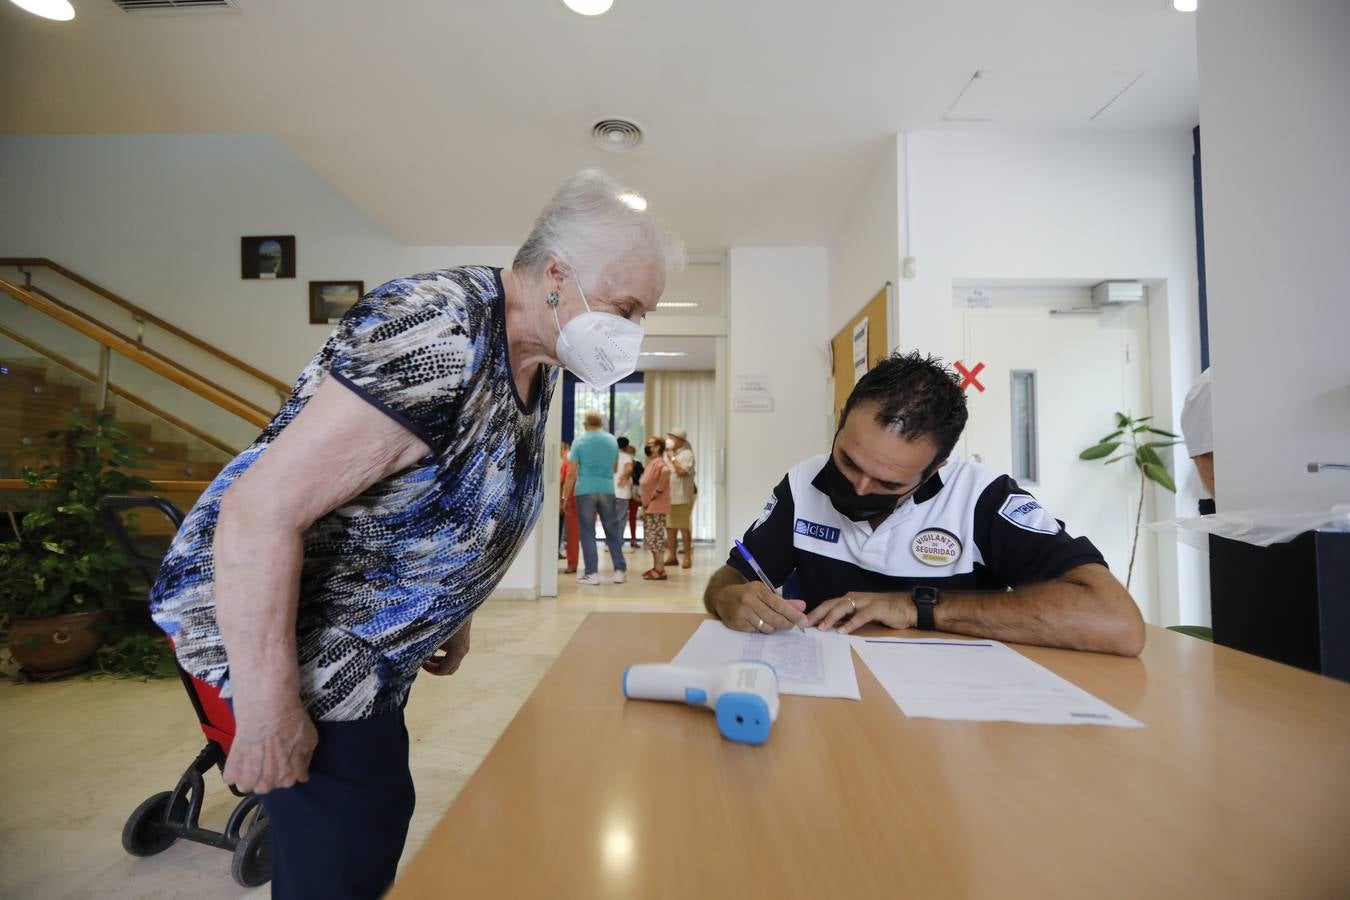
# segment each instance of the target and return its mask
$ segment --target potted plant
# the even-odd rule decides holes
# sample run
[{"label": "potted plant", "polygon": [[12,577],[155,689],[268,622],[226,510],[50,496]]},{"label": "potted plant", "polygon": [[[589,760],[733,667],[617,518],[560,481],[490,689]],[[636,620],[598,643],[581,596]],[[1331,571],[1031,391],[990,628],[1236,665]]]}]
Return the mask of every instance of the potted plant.
[{"label": "potted plant", "polygon": [[28,510],[16,524],[17,535],[0,545],[0,614],[9,618],[9,651],[32,677],[51,678],[84,670],[103,642],[110,622],[109,610],[117,614],[131,587],[131,569],[99,519],[97,505],[102,496],[149,489],[149,481],[128,472],[147,451],[130,443],[127,435],[106,412],[95,412],[88,416],[73,413],[66,428],[49,432],[37,466],[24,466],[20,474],[28,489]]},{"label": "potted plant", "polygon": [[[1174,494],[1176,486],[1157,451],[1180,443],[1176,434],[1149,425],[1152,416],[1135,418],[1116,411],[1116,430],[1104,437],[1095,445],[1081,452],[1080,459],[1087,460],[1104,459],[1122,448],[1124,452],[1104,461],[1108,465],[1124,459],[1133,459],[1139,474],[1139,503],[1137,509],[1129,566],[1125,588],[1129,589],[1135,560],[1141,522],[1144,492],[1147,481],[1153,481]],[[1168,440],[1151,440],[1150,435],[1164,437]]]}]

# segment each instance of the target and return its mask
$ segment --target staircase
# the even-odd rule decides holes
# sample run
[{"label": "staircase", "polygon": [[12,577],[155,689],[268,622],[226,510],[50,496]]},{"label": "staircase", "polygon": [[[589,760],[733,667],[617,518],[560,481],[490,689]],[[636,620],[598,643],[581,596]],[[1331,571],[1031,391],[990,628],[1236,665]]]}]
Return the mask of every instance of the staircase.
[{"label": "staircase", "polygon": [[[39,357],[7,357],[0,378],[0,478],[16,478],[23,465],[35,462],[36,449],[46,446],[45,433],[65,427],[72,412],[89,415],[97,408],[97,388],[47,359]],[[120,397],[110,397],[106,409],[130,436],[130,441],[149,452],[135,473],[160,485],[155,492],[186,510],[233,455],[187,433]]]},{"label": "staircase", "polygon": [[[218,472],[269,420],[288,386],[48,259],[0,259],[0,513],[22,511],[29,491],[19,479],[22,466],[37,461],[33,450],[46,445],[45,432],[66,427],[70,413],[105,409],[147,454],[136,473],[152,481],[152,492],[187,510]],[[144,522],[148,534],[158,530],[157,523]]]}]

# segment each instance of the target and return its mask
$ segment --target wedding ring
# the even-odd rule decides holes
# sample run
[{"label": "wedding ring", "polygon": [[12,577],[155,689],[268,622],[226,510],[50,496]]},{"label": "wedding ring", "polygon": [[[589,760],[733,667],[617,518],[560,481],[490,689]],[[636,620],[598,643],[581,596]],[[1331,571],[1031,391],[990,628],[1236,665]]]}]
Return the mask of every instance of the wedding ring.
[{"label": "wedding ring", "polygon": [[757,629],[762,629],[765,623],[763,619],[759,617],[757,624]]},{"label": "wedding ring", "polygon": [[850,596],[851,612],[856,612],[857,608],[856,603]]}]

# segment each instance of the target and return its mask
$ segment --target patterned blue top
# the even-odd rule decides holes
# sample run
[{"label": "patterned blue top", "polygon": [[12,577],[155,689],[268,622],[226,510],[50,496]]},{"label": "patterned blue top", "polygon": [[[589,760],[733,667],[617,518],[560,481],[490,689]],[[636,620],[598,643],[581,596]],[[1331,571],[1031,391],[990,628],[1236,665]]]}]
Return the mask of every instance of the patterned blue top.
[{"label": "patterned blue top", "polygon": [[394,280],[366,295],[351,309],[301,375],[290,397],[261,435],[218,475],[190,512],[164,560],[150,598],[153,618],[174,640],[179,661],[190,674],[229,690],[227,659],[215,617],[213,543],[221,495],[273,442],[328,374],[418,435],[433,451],[420,465],[380,482],[312,524],[305,533],[297,625],[297,644],[302,698],[313,718],[334,721],[366,718],[401,707],[421,665],[487,597],[505,573],[532,528],[541,506],[545,418],[557,371],[542,372],[534,406],[527,409],[518,396],[508,360],[500,270],[468,266]]}]

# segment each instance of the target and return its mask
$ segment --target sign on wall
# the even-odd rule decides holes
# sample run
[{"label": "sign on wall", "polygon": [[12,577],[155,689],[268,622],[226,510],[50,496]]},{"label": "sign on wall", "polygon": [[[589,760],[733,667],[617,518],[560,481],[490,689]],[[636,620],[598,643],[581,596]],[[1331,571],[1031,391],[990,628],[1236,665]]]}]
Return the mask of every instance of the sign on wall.
[{"label": "sign on wall", "polygon": [[869,318],[865,316],[853,327],[852,338],[852,352],[854,384],[869,370],[868,357]]},{"label": "sign on wall", "polygon": [[773,412],[774,406],[770,376],[765,374],[736,375],[733,397],[733,412]]}]

